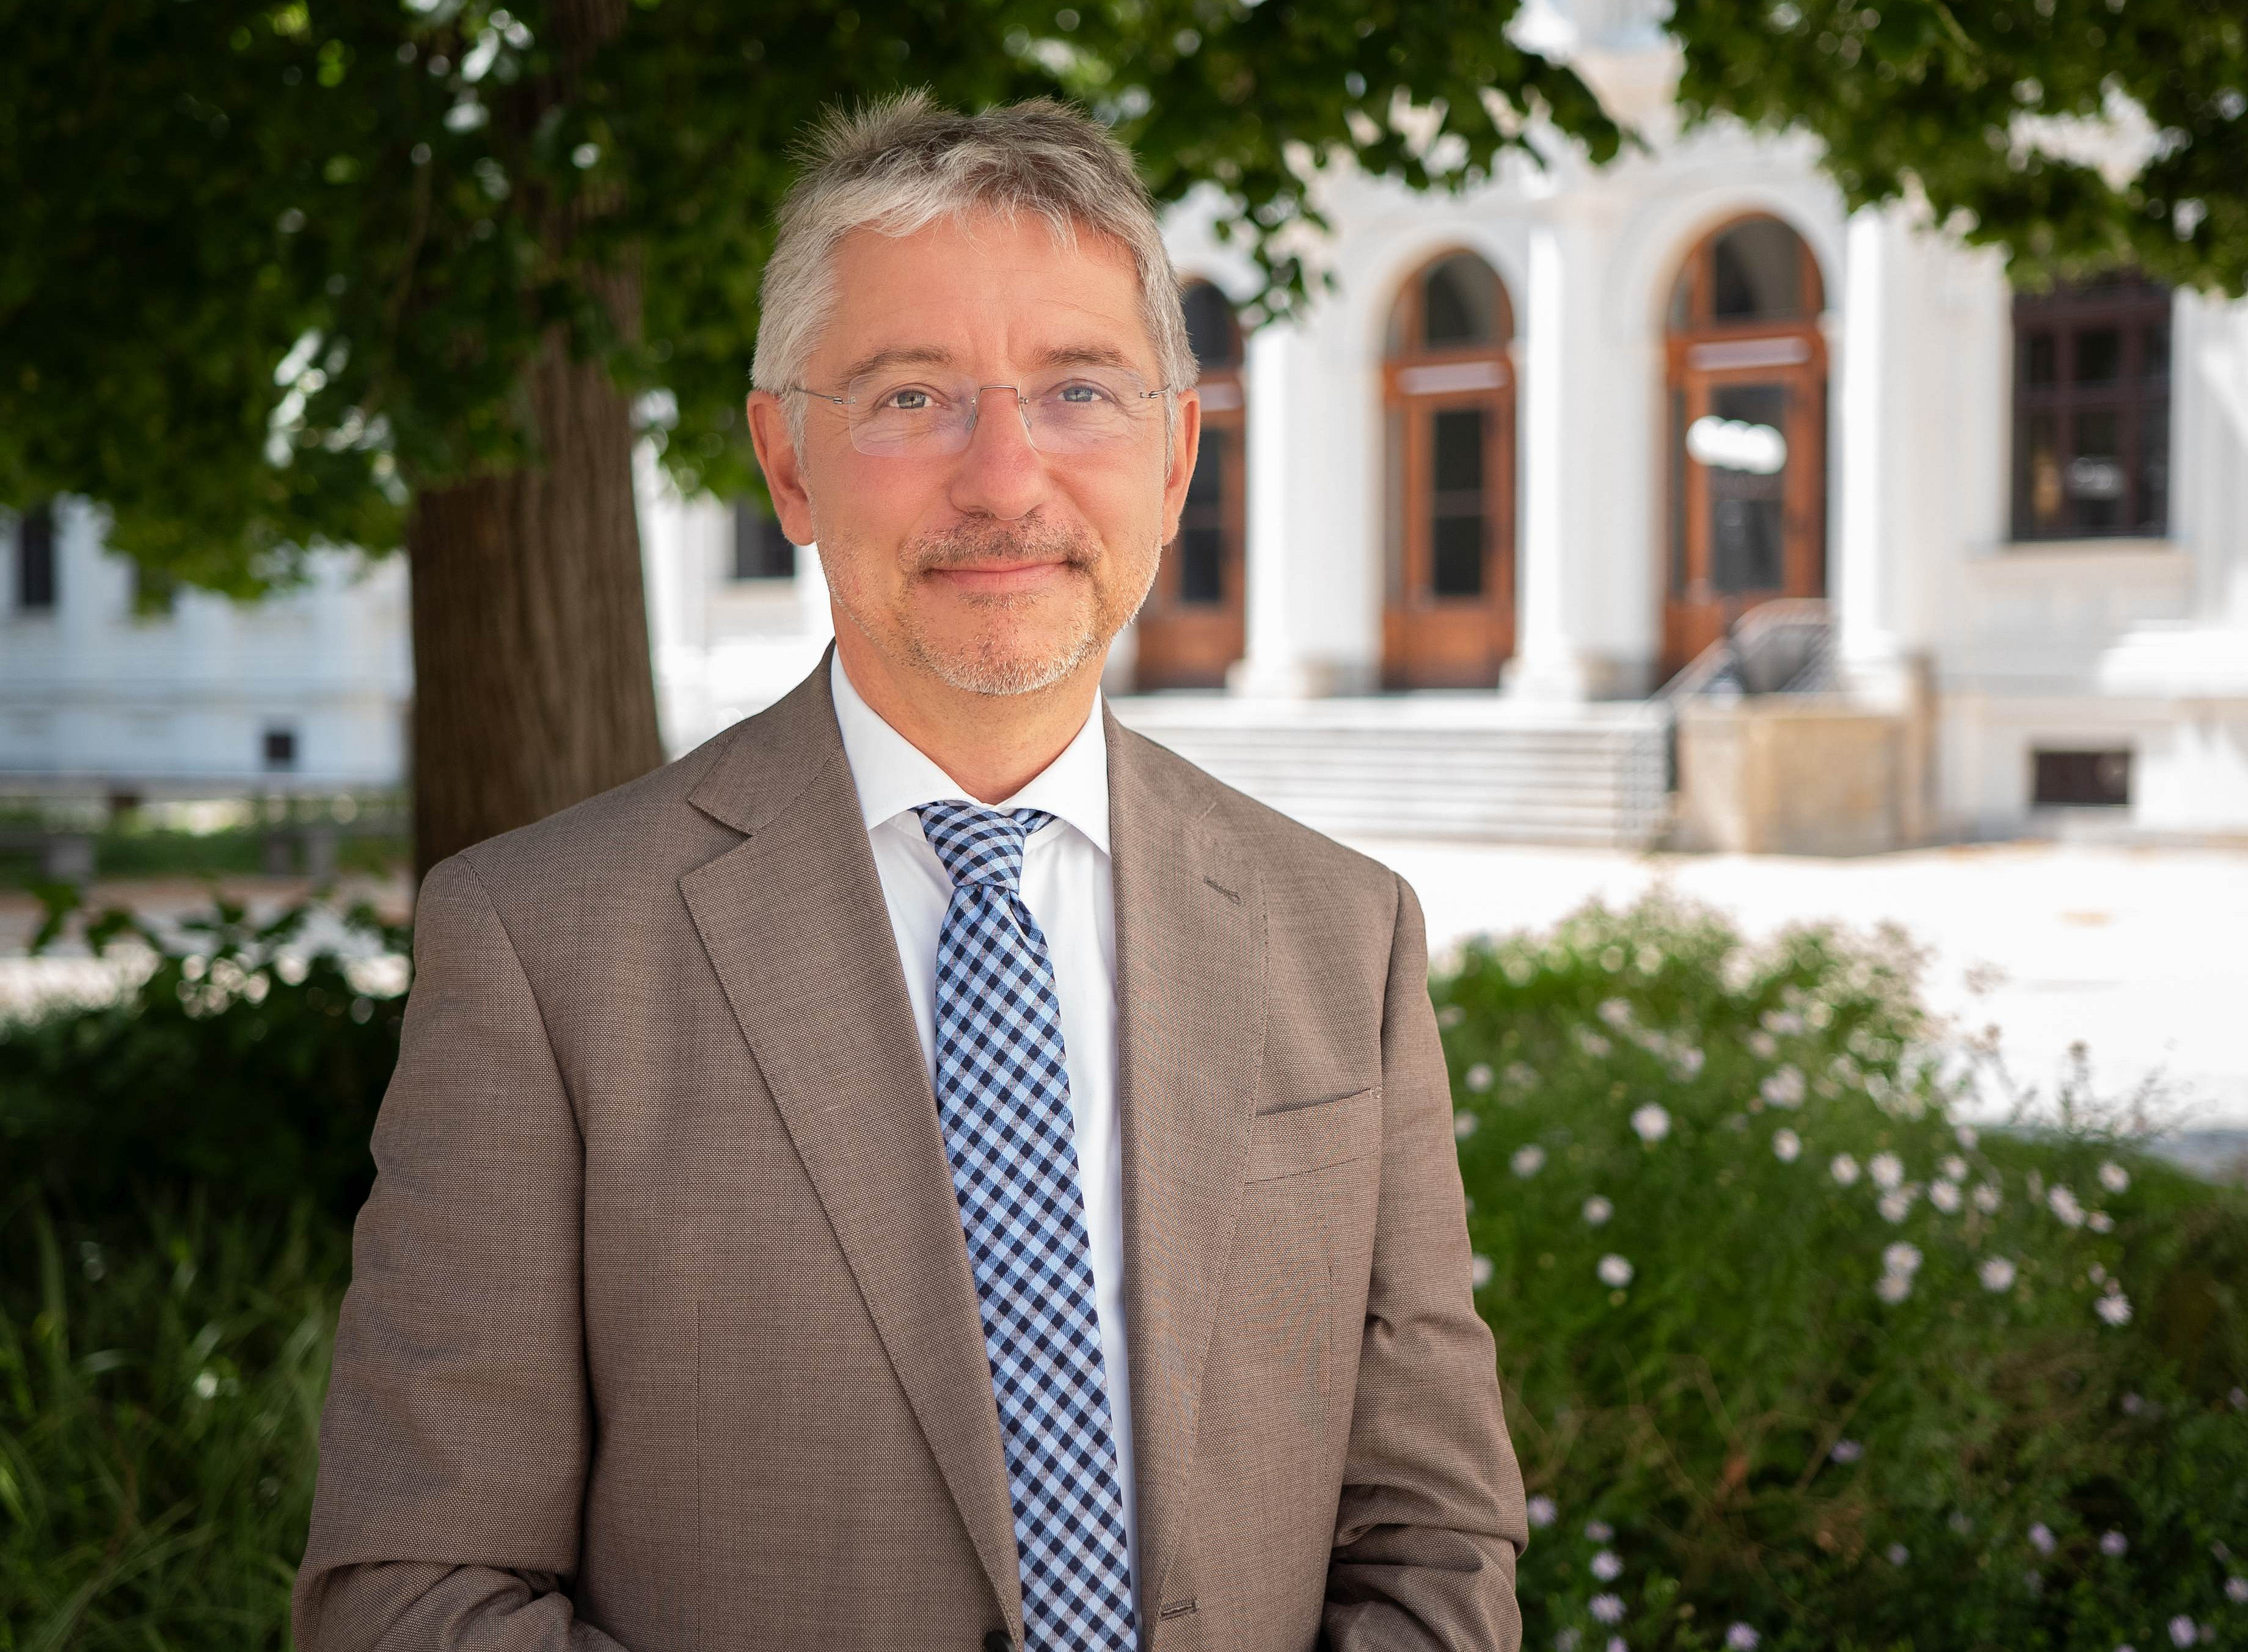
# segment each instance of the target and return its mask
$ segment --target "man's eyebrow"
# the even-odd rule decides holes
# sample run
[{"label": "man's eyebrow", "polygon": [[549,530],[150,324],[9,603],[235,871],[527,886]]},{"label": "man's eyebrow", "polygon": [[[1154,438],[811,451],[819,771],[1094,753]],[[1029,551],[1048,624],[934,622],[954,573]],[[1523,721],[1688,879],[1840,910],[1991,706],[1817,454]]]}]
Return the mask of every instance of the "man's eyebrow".
[{"label": "man's eyebrow", "polygon": [[1127,354],[1112,346],[1101,344],[1083,344],[1052,346],[1038,354],[1032,365],[1041,367],[1105,367],[1122,369],[1139,375],[1141,368]]},{"label": "man's eyebrow", "polygon": [[894,346],[878,350],[860,358],[846,367],[841,377],[846,385],[871,374],[899,367],[950,367],[956,360],[951,353],[939,346]]}]

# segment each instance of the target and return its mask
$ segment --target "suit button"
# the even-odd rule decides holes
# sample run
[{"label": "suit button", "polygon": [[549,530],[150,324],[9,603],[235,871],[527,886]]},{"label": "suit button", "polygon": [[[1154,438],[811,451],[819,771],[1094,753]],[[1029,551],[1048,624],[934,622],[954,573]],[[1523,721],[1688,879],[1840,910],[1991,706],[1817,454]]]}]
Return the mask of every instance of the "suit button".
[{"label": "suit button", "polygon": [[1015,1652],[1010,1634],[1004,1628],[989,1631],[983,1639],[984,1652]]}]

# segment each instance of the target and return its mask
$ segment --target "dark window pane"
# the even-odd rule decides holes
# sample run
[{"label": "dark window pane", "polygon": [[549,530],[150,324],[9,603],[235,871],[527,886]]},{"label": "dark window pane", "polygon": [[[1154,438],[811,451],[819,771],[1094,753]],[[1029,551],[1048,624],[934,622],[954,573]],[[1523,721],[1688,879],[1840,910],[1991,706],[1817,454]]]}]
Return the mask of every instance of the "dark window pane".
[{"label": "dark window pane", "polygon": [[[1779,468],[1767,470],[1717,463],[1705,466],[1710,528],[1710,575],[1712,585],[1721,594],[1779,589],[1784,585],[1785,450]],[[1710,403],[1714,418],[1777,434],[1786,428],[1788,393],[1785,386],[1739,385],[1713,388]],[[1745,443],[1744,459],[1757,450]]]},{"label": "dark window pane", "polygon": [[1199,504],[1221,505],[1223,498],[1224,473],[1230,436],[1227,430],[1205,427],[1203,431],[1195,470],[1190,478],[1185,503],[1189,507]]},{"label": "dark window pane", "polygon": [[50,611],[55,607],[56,575],[54,520],[51,505],[42,504],[24,512],[17,525],[17,607],[22,612]]},{"label": "dark window pane", "polygon": [[263,741],[264,768],[270,771],[290,771],[297,767],[297,737],[293,729],[273,725],[264,731]]},{"label": "dark window pane", "polygon": [[737,580],[793,579],[796,570],[796,549],[776,520],[757,501],[740,500],[735,506],[731,578]]},{"label": "dark window pane", "polygon": [[2074,336],[2074,380],[2079,383],[2109,383],[2121,376],[2122,334],[2117,327],[2110,326],[2083,330]]},{"label": "dark window pane", "polygon": [[2073,449],[2065,471],[2065,490],[2073,507],[2075,525],[2080,529],[2110,531],[2122,524],[2127,481],[2122,450],[2121,414],[2112,409],[2080,410],[2073,420]]},{"label": "dark window pane", "polygon": [[1473,598],[1481,596],[1484,589],[1483,566],[1485,525],[1482,515],[1438,515],[1433,524],[1431,593],[1438,598]]},{"label": "dark window pane", "polygon": [[1739,224],[1720,235],[1711,252],[1713,319],[1722,321],[1792,318],[1804,314],[1799,240],[1791,230],[1774,220],[1755,219]]},{"label": "dark window pane", "polygon": [[1424,278],[1423,343],[1433,349],[1494,340],[1497,332],[1498,278],[1487,264],[1472,255],[1463,254],[1449,257],[1434,267]]},{"label": "dark window pane", "polygon": [[2039,533],[2057,532],[2062,524],[2064,500],[2058,416],[2048,412],[2032,415],[2025,422],[2024,456],[2024,492],[2028,530]]},{"label": "dark window pane", "polygon": [[2032,386],[2047,386],[2055,382],[2057,374],[2054,336],[2050,331],[2039,331],[2026,335],[2024,340],[2023,355],[2024,383]]},{"label": "dark window pane", "polygon": [[2036,805],[2125,807],[2130,801],[2131,753],[2127,750],[2102,751],[2038,751],[2033,753],[2032,801]]},{"label": "dark window pane", "polygon": [[1216,526],[1184,526],[1176,543],[1179,560],[1179,599],[1182,603],[1200,606],[1222,604],[1224,600],[1223,557],[1223,531]]},{"label": "dark window pane", "polygon": [[1482,408],[1441,409],[1433,417],[1434,489],[1440,493],[1481,490],[1483,484],[1484,414]]},{"label": "dark window pane", "polygon": [[1688,583],[1687,507],[1687,456],[1685,442],[1687,399],[1683,388],[1674,388],[1671,396],[1671,460],[1669,472],[1670,502],[1670,579],[1672,596],[1683,599]]},{"label": "dark window pane", "polygon": [[1204,369],[1238,365],[1230,305],[1221,291],[1209,283],[1197,283],[1189,287],[1182,298],[1189,346],[1198,364]]},{"label": "dark window pane", "polygon": [[2169,323],[2166,319],[2145,326],[2142,334],[2142,356],[2141,367],[2142,376],[2150,379],[2167,378],[2170,370],[2170,341]]},{"label": "dark window pane", "polygon": [[2168,473],[2169,410],[2166,399],[2150,401],[2142,411],[2140,422],[2139,490],[2138,531],[2152,537],[2167,533]]}]

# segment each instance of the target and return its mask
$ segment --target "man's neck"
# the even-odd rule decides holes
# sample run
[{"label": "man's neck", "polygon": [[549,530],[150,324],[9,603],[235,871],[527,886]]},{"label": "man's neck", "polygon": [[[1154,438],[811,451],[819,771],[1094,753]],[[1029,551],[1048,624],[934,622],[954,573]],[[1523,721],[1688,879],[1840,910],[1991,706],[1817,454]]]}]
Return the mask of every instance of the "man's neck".
[{"label": "man's neck", "polygon": [[978,801],[990,805],[1011,797],[1048,766],[1080,731],[1092,710],[1102,660],[1097,655],[1065,678],[1043,689],[1011,696],[982,695],[954,688],[924,673],[893,667],[839,615],[836,650],[852,687],[869,708]]}]

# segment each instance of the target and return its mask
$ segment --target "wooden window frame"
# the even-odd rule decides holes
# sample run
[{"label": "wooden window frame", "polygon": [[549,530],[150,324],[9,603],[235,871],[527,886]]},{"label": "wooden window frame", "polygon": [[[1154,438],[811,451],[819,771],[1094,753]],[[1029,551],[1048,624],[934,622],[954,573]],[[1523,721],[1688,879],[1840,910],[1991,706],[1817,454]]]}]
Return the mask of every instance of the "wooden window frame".
[{"label": "wooden window frame", "polygon": [[[2048,293],[2016,293],[2011,313],[2011,436],[2009,485],[2011,540],[2023,545],[2098,538],[2162,538],[2169,536],[2170,487],[2168,451],[2160,456],[2162,505],[2149,517],[2145,438],[2149,415],[2160,408],[2167,449],[2174,370],[2171,288],[2142,276],[2127,275],[2059,287]],[[2061,434],[2059,457],[2064,475],[2075,457],[2074,420],[2084,412],[2118,415],[2124,509],[2112,526],[2087,525],[2075,519],[2064,484],[2064,521],[2042,528],[2034,521],[2030,427],[2039,415],[2053,417]],[[2122,339],[2119,374],[2112,380],[2079,385],[2073,375],[2082,334],[2114,326]],[[2053,379],[2048,385],[2031,386],[2029,339],[2042,332],[2053,339]],[[2163,365],[2159,374],[2146,372],[2146,332],[2157,325],[2164,336]]]}]

